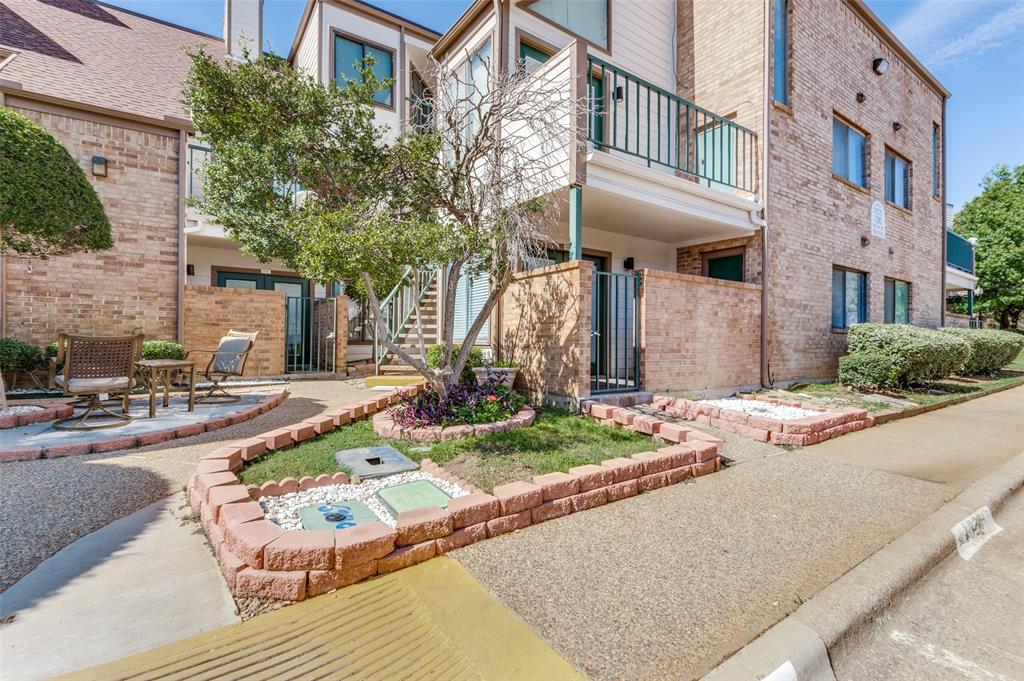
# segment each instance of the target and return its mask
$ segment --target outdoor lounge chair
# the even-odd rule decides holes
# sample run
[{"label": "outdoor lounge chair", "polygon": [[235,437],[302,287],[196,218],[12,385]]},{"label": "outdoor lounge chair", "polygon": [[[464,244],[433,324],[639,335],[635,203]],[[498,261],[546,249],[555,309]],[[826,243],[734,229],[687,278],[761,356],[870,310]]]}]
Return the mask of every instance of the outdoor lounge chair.
[{"label": "outdoor lounge chair", "polygon": [[[51,359],[51,387],[60,387],[64,395],[77,398],[71,405],[84,409],[70,417],[54,421],[53,428],[69,430],[90,430],[124,425],[132,420],[129,410],[129,397],[133,385],[134,363],[139,358],[144,335],[114,336],[95,336],[60,334],[57,343],[57,355]],[[122,409],[121,414],[110,409],[103,403],[111,393],[121,394]],[[57,376],[56,367],[63,365],[61,373]]]},{"label": "outdoor lounge chair", "polygon": [[247,333],[229,330],[228,334],[220,339],[217,350],[189,350],[186,356],[186,360],[194,353],[209,353],[211,357],[205,369],[198,374],[213,384],[205,394],[195,399],[196,403],[216,404],[239,402],[242,396],[229,394],[219,383],[229,378],[242,376],[248,356],[255,343],[258,332]]}]

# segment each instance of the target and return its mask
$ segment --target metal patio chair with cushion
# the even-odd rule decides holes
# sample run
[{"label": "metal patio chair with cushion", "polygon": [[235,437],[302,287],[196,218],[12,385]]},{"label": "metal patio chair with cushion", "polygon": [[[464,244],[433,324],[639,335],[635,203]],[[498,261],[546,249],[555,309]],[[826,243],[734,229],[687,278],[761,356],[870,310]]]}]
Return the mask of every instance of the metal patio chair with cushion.
[{"label": "metal patio chair with cushion", "polygon": [[[139,357],[144,336],[140,334],[124,336],[96,336],[60,334],[57,343],[57,355],[51,359],[51,387],[60,387],[64,395],[77,398],[71,405],[84,409],[70,417],[54,421],[53,428],[69,430],[90,430],[124,425],[132,420],[129,410],[129,397],[133,385],[134,363]],[[111,393],[121,394],[122,410],[121,414],[110,409],[103,403]],[[62,372],[57,376],[56,367],[62,364]]]},{"label": "metal patio chair with cushion", "polygon": [[242,396],[229,394],[220,384],[231,377],[242,377],[246,362],[256,340],[258,332],[247,333],[230,330],[227,335],[221,338],[216,350],[193,349],[186,352],[186,360],[194,353],[211,354],[207,367],[198,374],[213,384],[205,394],[195,399],[196,403],[216,404],[239,402]]}]

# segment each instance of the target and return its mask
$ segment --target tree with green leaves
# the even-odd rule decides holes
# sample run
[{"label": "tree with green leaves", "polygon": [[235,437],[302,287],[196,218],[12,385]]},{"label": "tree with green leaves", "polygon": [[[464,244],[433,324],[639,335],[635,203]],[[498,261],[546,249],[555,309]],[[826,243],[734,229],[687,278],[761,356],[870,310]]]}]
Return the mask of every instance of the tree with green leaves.
[{"label": "tree with green leaves", "polygon": [[[43,258],[83,251],[109,250],[113,244],[110,224],[98,196],[80,168],[65,147],[42,127],[9,109],[0,107],[0,256],[10,253]],[[6,405],[5,389],[0,366],[0,406]]]},{"label": "tree with green leaves", "polygon": [[39,125],[7,108],[0,108],[0,254],[12,253],[43,258],[82,251],[96,251],[110,249],[113,245],[110,224],[98,196],[80,168],[64,146]]},{"label": "tree with green leaves", "polygon": [[1017,328],[1024,305],[1024,164],[1013,167],[998,165],[982,180],[980,194],[967,202],[954,218],[954,231],[964,237],[975,237],[978,241],[975,251],[978,286],[982,291],[976,300],[976,306],[979,311],[998,320],[1001,328]]},{"label": "tree with green leaves", "polygon": [[[543,246],[554,203],[540,198],[545,175],[553,172],[545,149],[565,145],[569,134],[569,101],[556,85],[519,73],[492,72],[486,85],[436,64],[433,78],[439,94],[416,103],[417,112],[430,112],[429,121],[394,131],[376,123],[372,98],[379,89],[394,84],[374,78],[371,59],[354,66],[358,77],[326,86],[272,55],[226,63],[198,50],[184,91],[195,124],[213,153],[204,166],[204,196],[198,207],[218,220],[244,251],[264,261],[278,258],[310,280],[355,282],[368,301],[378,337],[394,355],[418,371],[443,398],[459,377],[480,332],[517,269]],[[417,323],[418,351],[409,352],[389,338],[379,300],[411,270],[408,280],[415,287],[418,272],[444,267],[447,271],[439,331],[442,358],[436,368],[428,367],[423,330]],[[459,276],[467,272],[490,277],[490,295],[457,351],[453,353],[456,288]],[[534,142],[534,153],[523,153],[522,138],[528,134]]]}]

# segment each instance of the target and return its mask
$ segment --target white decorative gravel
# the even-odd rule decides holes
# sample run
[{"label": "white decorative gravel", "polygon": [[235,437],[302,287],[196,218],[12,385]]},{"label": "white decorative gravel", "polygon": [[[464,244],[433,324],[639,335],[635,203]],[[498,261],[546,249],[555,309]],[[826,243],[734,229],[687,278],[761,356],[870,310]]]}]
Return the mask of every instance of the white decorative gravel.
[{"label": "white decorative gravel", "polygon": [[0,409],[0,416],[4,416],[18,414],[41,411],[45,408],[37,405],[24,405],[22,406],[10,406]]},{"label": "white decorative gravel", "polygon": [[386,505],[375,496],[378,491],[390,487],[419,480],[426,480],[431,482],[453,498],[470,494],[459,486],[422,471],[412,471],[376,479],[366,480],[357,485],[348,484],[324,486],[280,496],[265,496],[258,499],[268,519],[276,523],[286,530],[303,530],[298,509],[314,504],[354,501],[362,501],[388,526],[394,528],[397,522]]},{"label": "white decorative gravel", "polygon": [[747,400],[736,398],[725,398],[721,399],[700,400],[700,404],[706,404],[728,410],[744,412],[748,414],[783,420],[794,420],[818,415],[819,412],[804,409],[773,404],[757,400]]}]

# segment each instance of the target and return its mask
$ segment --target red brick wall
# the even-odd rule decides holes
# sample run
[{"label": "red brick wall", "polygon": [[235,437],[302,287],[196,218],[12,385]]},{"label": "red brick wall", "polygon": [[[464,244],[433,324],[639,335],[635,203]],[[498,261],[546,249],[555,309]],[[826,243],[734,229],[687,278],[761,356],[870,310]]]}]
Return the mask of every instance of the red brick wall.
[{"label": "red brick wall", "polygon": [[644,269],[641,306],[641,370],[644,389],[650,391],[715,389],[758,385],[760,370],[760,305],[761,287],[754,284],[726,281],[691,275]]},{"label": "red brick wall", "polygon": [[515,361],[519,367],[516,386],[526,390],[531,402],[536,403],[550,396],[572,399],[589,395],[589,372],[591,312],[592,264],[587,261],[576,261],[533,270],[516,276],[503,297],[501,309],[503,333],[501,347],[503,358]]},{"label": "red brick wall", "polygon": [[[942,304],[942,240],[944,236],[940,201],[932,197],[932,124],[941,123],[942,99],[865,24],[846,3],[835,0],[791,0],[791,113],[774,107],[771,112],[769,219],[769,296],[770,370],[774,381],[834,376],[838,356],[845,351],[845,335],[831,330],[831,281],[833,264],[868,272],[869,322],[884,320],[884,277],[911,281],[911,322],[921,326],[938,326]],[[868,133],[868,189],[863,190],[831,178],[832,122],[834,110]],[[884,153],[887,145],[912,161],[911,212],[886,204],[887,237],[870,236],[870,215],[872,200],[884,201]],[[892,66],[885,76],[872,72],[873,57],[886,57]],[[858,91],[867,95],[863,104],[856,101]],[[861,237],[869,237],[870,245],[862,246]],[[894,121],[903,127],[894,132]]]},{"label": "red brick wall", "polygon": [[[259,331],[254,348],[248,359],[245,370],[245,376],[284,374],[285,365],[285,296],[283,291],[269,291],[199,286],[186,286],[184,298],[184,344],[187,349],[216,349],[219,339],[232,329],[245,332]],[[205,366],[209,354],[197,355],[197,371]]]},{"label": "red brick wall", "polygon": [[755,236],[743,238],[725,240],[677,248],[677,273],[702,276],[702,254],[740,247],[744,247],[744,271],[743,278],[744,282],[760,284],[762,280],[762,238],[759,231]]},{"label": "red brick wall", "polygon": [[[4,300],[7,335],[41,346],[55,340],[59,332],[107,334],[127,333],[138,327],[148,338],[175,339],[177,319],[178,253],[178,134],[163,135],[51,113],[13,109],[41,125],[63,143],[85,172],[101,199],[113,229],[114,248],[106,252],[55,257],[47,260],[7,256]],[[108,177],[98,178],[91,174],[91,156],[102,155],[108,160]]]}]

